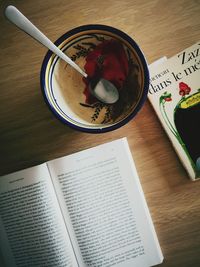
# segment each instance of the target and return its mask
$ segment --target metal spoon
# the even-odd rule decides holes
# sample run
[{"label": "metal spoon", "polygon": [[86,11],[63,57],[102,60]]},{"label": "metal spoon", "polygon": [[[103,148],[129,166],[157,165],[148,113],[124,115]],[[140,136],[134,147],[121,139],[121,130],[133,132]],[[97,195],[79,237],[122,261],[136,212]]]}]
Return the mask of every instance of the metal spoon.
[{"label": "metal spoon", "polygon": [[[86,78],[89,76],[74,62],[65,54],[54,44],[35,26],[15,7],[11,5],[9,5],[5,10],[5,16],[13,23],[40,43],[42,44],[54,53],[59,57],[65,61],[75,69],[82,75]],[[92,94],[98,99],[104,103],[110,104],[114,103],[118,100],[119,96],[119,94],[117,88],[110,82],[104,79],[100,79],[98,83],[96,84],[95,88],[90,88]]]}]

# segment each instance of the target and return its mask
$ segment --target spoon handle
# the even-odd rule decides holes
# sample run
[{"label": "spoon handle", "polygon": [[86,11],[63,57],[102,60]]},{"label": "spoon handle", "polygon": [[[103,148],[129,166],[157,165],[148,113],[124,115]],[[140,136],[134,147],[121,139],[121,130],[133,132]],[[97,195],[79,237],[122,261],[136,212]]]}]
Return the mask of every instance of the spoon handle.
[{"label": "spoon handle", "polygon": [[17,26],[36,40],[42,44],[54,53],[59,57],[65,61],[74,68],[81,74],[85,77],[87,77],[87,74],[76,64],[53,43],[35,26],[15,7],[11,5],[9,5],[5,10],[5,16],[13,23]]}]

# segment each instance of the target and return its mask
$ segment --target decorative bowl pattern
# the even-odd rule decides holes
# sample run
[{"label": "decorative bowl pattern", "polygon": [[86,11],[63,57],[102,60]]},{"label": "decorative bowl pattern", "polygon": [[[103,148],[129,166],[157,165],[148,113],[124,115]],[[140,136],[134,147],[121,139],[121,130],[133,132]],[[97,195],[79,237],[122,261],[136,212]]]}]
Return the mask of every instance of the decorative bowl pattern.
[{"label": "decorative bowl pattern", "polygon": [[149,74],[147,64],[144,55],[135,41],[123,32],[113,27],[102,25],[85,25],[69,31],[58,39],[55,44],[83,69],[91,77],[100,72],[102,77],[112,82],[117,88],[119,92],[119,100],[113,104],[105,104],[93,97],[88,89],[88,80],[84,78],[75,70],[65,62],[59,58],[50,51],[48,51],[44,59],[41,70],[41,85],[44,97],[48,105],[55,115],[63,122],[76,129],[87,132],[98,133],[110,131],[118,128],[125,124],[136,115],[141,108],[147,96],[149,84]]}]

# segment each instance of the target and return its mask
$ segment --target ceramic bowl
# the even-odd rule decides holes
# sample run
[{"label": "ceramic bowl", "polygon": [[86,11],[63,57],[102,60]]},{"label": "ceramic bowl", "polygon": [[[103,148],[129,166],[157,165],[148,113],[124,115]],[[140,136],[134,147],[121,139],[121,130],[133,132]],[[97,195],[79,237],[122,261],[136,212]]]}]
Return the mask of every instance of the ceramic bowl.
[{"label": "ceramic bowl", "polygon": [[119,100],[113,104],[106,104],[101,102],[90,94],[88,80],[83,77],[73,68],[50,51],[48,51],[43,61],[41,72],[41,86],[44,97],[47,104],[56,117],[66,124],[78,130],[93,133],[100,133],[114,130],[122,126],[135,117],[137,113],[143,105],[147,97],[149,82],[149,73],[147,64],[144,56],[141,50],[135,41],[125,33],[118,29],[109,26],[101,25],[85,25],[70,30],[58,39],[55,44],[86,72],[90,78],[100,72],[101,77],[108,80],[113,83],[118,90],[119,94]]}]

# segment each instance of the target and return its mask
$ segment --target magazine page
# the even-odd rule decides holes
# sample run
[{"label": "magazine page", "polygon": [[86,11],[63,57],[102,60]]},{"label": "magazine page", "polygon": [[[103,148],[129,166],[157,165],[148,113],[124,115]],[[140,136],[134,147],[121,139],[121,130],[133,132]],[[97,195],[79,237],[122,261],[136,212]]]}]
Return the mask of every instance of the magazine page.
[{"label": "magazine page", "polygon": [[160,64],[154,64],[150,65],[150,84],[148,97],[173,145],[189,175],[194,180],[200,177],[200,144],[199,140],[200,132],[200,79],[199,81],[200,73],[200,42],[199,42]]},{"label": "magazine page", "polygon": [[133,161],[130,156],[126,139],[122,139],[105,144],[58,159],[47,162],[63,212],[70,218],[79,249],[84,265],[94,267],[107,267],[111,266],[122,267],[130,267],[135,266],[140,267],[151,266],[160,263],[163,258],[148,210],[146,206]]},{"label": "magazine page", "polygon": [[0,177],[0,249],[7,267],[22,266],[56,266],[60,267],[73,266],[78,266],[72,249],[71,244],[53,187],[46,164],[41,165],[24,170]]}]

